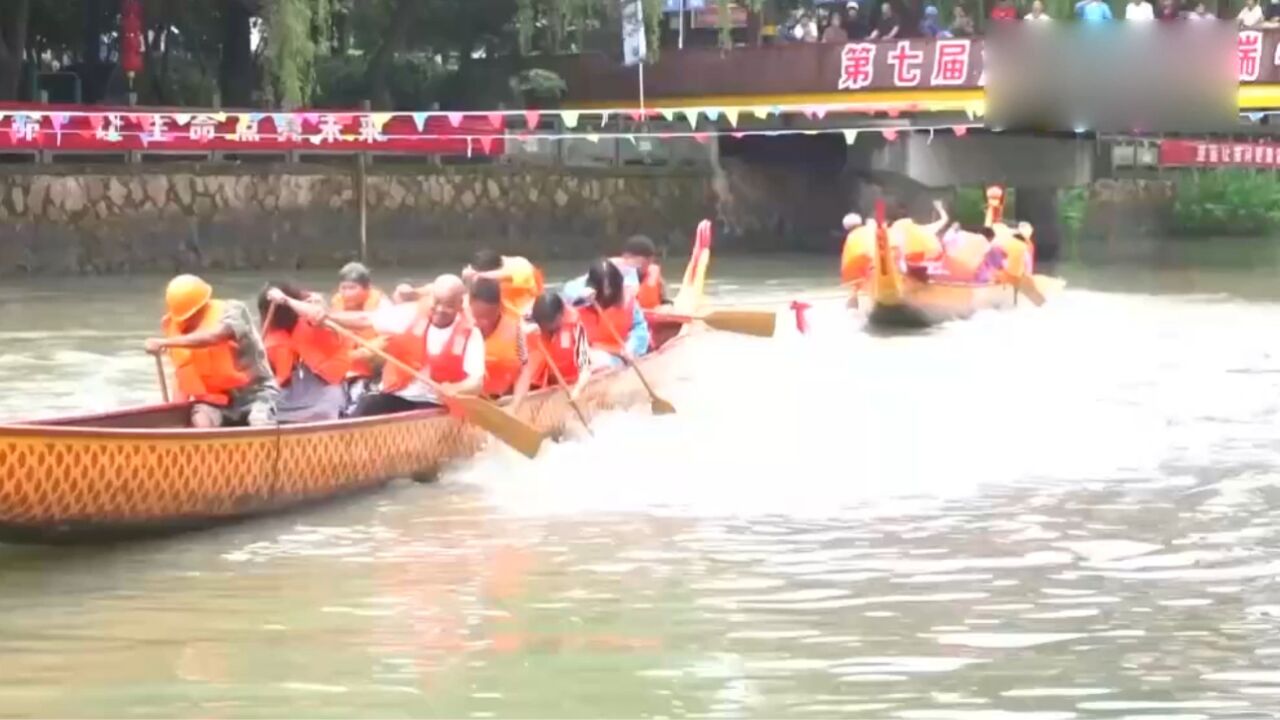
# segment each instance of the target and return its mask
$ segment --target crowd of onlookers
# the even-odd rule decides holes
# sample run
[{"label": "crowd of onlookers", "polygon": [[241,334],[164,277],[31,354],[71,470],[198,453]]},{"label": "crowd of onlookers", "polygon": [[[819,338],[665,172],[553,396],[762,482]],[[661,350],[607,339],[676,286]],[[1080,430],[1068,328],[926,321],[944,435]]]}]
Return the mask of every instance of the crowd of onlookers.
[{"label": "crowd of onlookers", "polygon": [[[974,36],[979,29],[974,17],[962,3],[955,4],[949,20],[943,18],[938,7],[921,0],[869,1],[866,8],[856,0],[850,0],[844,5],[825,5],[810,9],[797,9],[780,30],[784,41],[836,43],[916,37],[939,38]],[[1121,19],[1132,21],[1219,20],[1220,16],[1207,9],[1205,0],[1154,0],[1126,0],[1123,11],[1115,11],[1112,4],[1103,0],[1078,0],[1073,7],[1074,19],[1091,22]],[[1053,19],[1046,11],[1042,0],[1034,0],[1020,7],[1016,0],[996,0],[983,24],[988,26],[1002,23],[1047,21]],[[1234,17],[1239,27],[1254,29],[1280,28],[1280,0],[1269,0],[1264,8],[1257,0],[1244,0],[1244,6]]]}]

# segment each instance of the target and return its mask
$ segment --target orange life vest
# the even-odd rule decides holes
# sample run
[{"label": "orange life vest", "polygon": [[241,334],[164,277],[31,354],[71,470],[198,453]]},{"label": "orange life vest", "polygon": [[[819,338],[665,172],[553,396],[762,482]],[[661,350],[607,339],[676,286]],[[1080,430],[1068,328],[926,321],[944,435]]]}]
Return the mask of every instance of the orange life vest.
[{"label": "orange life vest", "polygon": [[535,384],[542,386],[549,386],[557,382],[556,376],[548,366],[548,362],[554,363],[567,384],[571,385],[578,381],[579,369],[576,355],[575,338],[582,323],[579,314],[572,308],[566,308],[562,320],[561,327],[549,338],[539,329],[531,334],[533,358],[538,362],[538,371],[534,373]]},{"label": "orange life vest", "polygon": [[[372,312],[378,308],[385,296],[381,291],[375,288],[370,288],[363,304],[353,307],[349,307],[340,293],[335,293],[331,300],[331,308],[336,311],[355,311]],[[370,378],[374,375],[374,370],[368,359],[358,359],[351,362],[348,372],[351,377]],[[367,340],[374,340],[379,336],[371,327],[353,331],[359,336]],[[353,347],[357,346],[352,342]]]},{"label": "orange life vest", "polygon": [[[233,340],[224,340],[214,345],[202,348],[169,348],[167,352],[175,366],[176,398],[179,402],[194,401],[220,406],[227,406],[230,402],[230,392],[246,386],[251,382],[251,376],[237,368],[234,357],[239,345]],[[225,306],[222,301],[210,300],[199,324],[193,332],[204,332],[216,330],[221,324]],[[162,330],[165,337],[172,338],[186,334],[182,328],[182,324],[165,315],[162,321]]]},{"label": "orange life vest", "polygon": [[502,256],[503,268],[511,272],[512,276],[500,283],[501,302],[506,310],[520,318],[527,317],[535,300],[544,292],[545,284],[542,271],[525,258],[517,256]]},{"label": "orange life vest", "polygon": [[[591,347],[621,356],[624,346],[615,338],[620,338],[623,342],[627,339],[634,321],[634,298],[627,297],[621,304],[603,310],[603,320],[594,307],[583,308],[579,318],[585,329],[588,341]],[[608,327],[612,327],[615,332],[610,334]]]},{"label": "orange life vest", "polygon": [[868,278],[874,261],[875,245],[874,233],[869,225],[864,225],[855,228],[848,233],[842,250],[841,263],[841,283],[846,284],[853,284]]},{"label": "orange life vest", "polygon": [[637,301],[642,309],[654,309],[661,305],[663,296],[664,284],[660,266],[655,263],[650,263],[641,279],[637,296]]},{"label": "orange life vest", "polygon": [[520,318],[504,312],[492,334],[485,338],[486,366],[484,385],[484,393],[492,397],[500,397],[510,393],[522,368],[518,348],[519,335],[522,331]]},{"label": "orange life vest", "polygon": [[295,364],[299,360],[318,377],[330,384],[340,383],[352,366],[350,343],[332,330],[315,326],[300,318],[291,333],[278,329],[269,330],[264,338],[268,359],[278,382],[283,387],[289,383]]},{"label": "orange life vest", "polygon": [[[430,317],[424,313],[420,313],[408,331],[388,337],[385,352],[419,372],[425,372],[435,383],[457,383],[466,379],[464,359],[473,324],[464,314],[459,314],[452,332],[440,354],[431,357],[426,348],[426,335],[430,326]],[[384,366],[381,387],[382,392],[396,392],[405,388],[416,378],[392,362]]]}]

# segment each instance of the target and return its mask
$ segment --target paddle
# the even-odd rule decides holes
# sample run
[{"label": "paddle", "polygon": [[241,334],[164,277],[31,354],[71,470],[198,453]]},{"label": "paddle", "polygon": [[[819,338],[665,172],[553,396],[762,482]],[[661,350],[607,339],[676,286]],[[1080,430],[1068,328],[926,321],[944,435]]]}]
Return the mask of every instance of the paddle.
[{"label": "paddle", "polygon": [[552,371],[559,385],[564,392],[568,401],[588,434],[594,437],[594,433],[591,430],[585,414],[573,396],[566,383],[562,372],[552,359],[546,348],[541,336],[537,336],[539,349],[546,363]]},{"label": "paddle", "polygon": [[160,353],[155,353],[154,357],[156,365],[157,375],[164,403],[168,405],[171,401],[169,391],[167,385],[167,380],[162,358]]},{"label": "paddle", "polygon": [[777,316],[775,312],[748,310],[712,310],[702,314],[677,314],[658,311],[645,311],[645,317],[650,322],[675,322],[686,323],[694,321],[700,321],[715,329],[760,337],[772,337],[775,332]]},{"label": "paddle", "polygon": [[334,331],[380,357],[386,362],[398,367],[433,389],[444,401],[449,408],[459,413],[527,457],[535,458],[544,438],[540,432],[497,406],[481,398],[446,394],[436,382],[352,332],[327,319],[324,324]]},{"label": "paddle", "polygon": [[[651,411],[655,415],[673,414],[676,410],[671,403],[661,398],[655,393],[642,372],[634,361],[627,360],[649,395],[651,402]],[[592,304],[598,315],[598,322],[607,329],[614,340],[621,347],[625,347],[625,343],[616,330],[605,319],[604,312],[596,300],[592,299]]]},{"label": "paddle", "polygon": [[1018,291],[1024,295],[1036,306],[1043,306],[1046,301],[1044,296],[1036,285],[1034,279],[1030,276],[1023,275],[1017,278],[1014,282],[1014,286]]}]

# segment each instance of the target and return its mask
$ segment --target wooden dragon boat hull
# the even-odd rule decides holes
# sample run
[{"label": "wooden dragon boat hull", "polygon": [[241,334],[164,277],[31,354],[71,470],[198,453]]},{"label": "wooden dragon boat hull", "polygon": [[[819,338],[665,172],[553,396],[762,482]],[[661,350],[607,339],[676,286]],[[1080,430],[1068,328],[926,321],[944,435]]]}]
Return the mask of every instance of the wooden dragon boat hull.
[{"label": "wooden dragon boat hull", "polygon": [[[439,408],[386,416],[258,428],[189,429],[188,406],[175,404],[0,426],[0,541],[50,544],[128,538],[202,527],[277,512],[372,489],[398,478],[424,479],[435,475],[446,464],[473,456],[495,440],[479,428]],[[620,368],[592,377],[579,400],[587,416],[606,410],[644,405],[648,397],[632,369]],[[679,357],[702,330],[692,323],[654,323],[655,350],[637,361],[651,382],[660,385],[680,363]],[[553,387],[530,393],[520,409],[520,417],[548,435],[560,434],[575,417],[564,391]],[[709,226],[702,228],[675,308],[690,313],[700,301],[709,255]]]},{"label": "wooden dragon boat hull", "polygon": [[924,282],[904,276],[901,294],[887,298],[869,297],[867,319],[869,325],[876,328],[926,328],[948,321],[967,318],[982,310],[1013,308],[1019,303],[1018,292],[1012,285],[992,283],[988,284],[939,282]]}]

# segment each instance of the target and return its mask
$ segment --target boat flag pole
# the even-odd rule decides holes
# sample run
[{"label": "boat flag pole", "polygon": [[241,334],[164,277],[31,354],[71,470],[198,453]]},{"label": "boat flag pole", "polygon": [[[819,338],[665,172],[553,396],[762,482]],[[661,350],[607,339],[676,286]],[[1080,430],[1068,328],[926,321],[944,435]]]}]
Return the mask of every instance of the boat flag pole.
[{"label": "boat flag pole", "polygon": [[155,353],[153,356],[155,360],[157,375],[162,395],[163,400],[165,404],[170,404],[171,400],[167,384],[167,379],[162,357],[160,353]]}]

